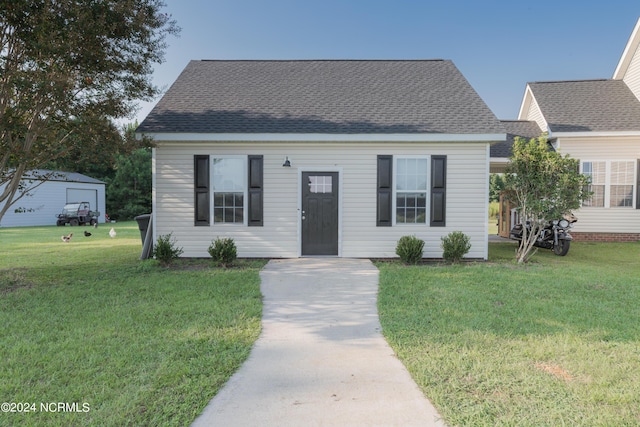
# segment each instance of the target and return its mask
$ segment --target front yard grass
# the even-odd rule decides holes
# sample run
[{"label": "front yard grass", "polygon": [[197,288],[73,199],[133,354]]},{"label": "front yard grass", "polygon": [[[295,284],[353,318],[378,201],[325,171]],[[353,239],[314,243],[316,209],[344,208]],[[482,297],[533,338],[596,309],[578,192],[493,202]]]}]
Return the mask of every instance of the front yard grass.
[{"label": "front yard grass", "polygon": [[[188,425],[200,414],[207,403],[246,358],[260,330],[261,308],[259,273],[264,261],[240,261],[231,269],[208,268],[210,260],[195,261],[181,268],[162,269],[154,260],[138,261],[142,245],[136,222],[114,224],[118,236],[113,239],[108,236],[109,224],[102,224],[98,229],[79,227],[36,227],[0,229],[0,390],[0,402],[35,403],[35,413],[0,413],[0,425]],[[70,404],[71,412],[42,412],[40,402],[56,410],[58,402]],[[70,232],[75,233],[70,243],[63,243],[59,237]],[[85,230],[93,233],[89,238],[82,235]]]},{"label": "front yard grass", "polygon": [[540,250],[529,265],[519,266],[513,262],[514,245],[510,243],[490,243],[490,262],[455,265],[405,266],[392,262],[377,263],[380,272],[379,312],[384,335],[424,392],[431,400],[449,426],[550,426],[569,425],[592,426],[640,426],[640,243],[574,243],[567,257],[556,257],[549,251]]}]

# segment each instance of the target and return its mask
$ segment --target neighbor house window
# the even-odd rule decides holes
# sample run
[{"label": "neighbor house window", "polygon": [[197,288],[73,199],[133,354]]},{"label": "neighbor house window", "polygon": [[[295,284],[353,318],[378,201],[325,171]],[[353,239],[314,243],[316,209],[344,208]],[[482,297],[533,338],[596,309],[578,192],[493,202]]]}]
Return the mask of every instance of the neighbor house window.
[{"label": "neighbor house window", "polygon": [[604,207],[608,208],[621,207],[633,207],[634,185],[636,181],[636,161],[625,161],[586,161],[582,163],[582,172],[591,178],[591,185],[587,188],[594,193],[591,198],[583,202],[583,207]]},{"label": "neighbor house window", "polygon": [[633,187],[635,172],[635,161],[611,161],[611,184],[610,207],[633,207]]},{"label": "neighbor house window", "polygon": [[425,224],[427,217],[428,170],[428,158],[409,158],[397,157],[395,167],[395,220],[396,224]]},{"label": "neighbor house window", "polygon": [[214,218],[214,223],[238,223],[243,224],[245,221],[246,190],[247,168],[246,170],[247,161],[246,157],[214,157],[212,160],[212,185]]},{"label": "neighbor house window", "polygon": [[583,162],[583,173],[589,177],[591,182],[587,189],[593,193],[590,199],[584,201],[582,206],[589,207],[604,207],[605,184],[606,180],[606,174],[605,170],[606,166],[606,162],[602,161],[598,161],[596,162]]}]

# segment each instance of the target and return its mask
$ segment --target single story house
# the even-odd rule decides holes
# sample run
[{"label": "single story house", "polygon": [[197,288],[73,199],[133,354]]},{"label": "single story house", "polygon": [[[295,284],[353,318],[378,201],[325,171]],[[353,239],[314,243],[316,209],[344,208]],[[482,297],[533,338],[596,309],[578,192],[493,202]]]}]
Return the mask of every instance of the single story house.
[{"label": "single story house", "polygon": [[1,227],[56,225],[56,215],[62,212],[64,205],[68,203],[85,201],[90,203],[91,209],[101,212],[99,222],[104,222],[105,208],[105,182],[78,173],[46,170],[41,169],[25,172],[23,180],[28,187],[36,187],[12,205],[1,220]]},{"label": "single story house", "polygon": [[244,61],[191,61],[136,131],[154,138],[153,158],[153,236],[173,234],[186,257],[208,257],[207,248],[217,237],[233,237],[240,257],[286,258],[312,256],[394,258],[398,238],[412,234],[425,241],[424,258],[442,258],[441,237],[453,231],[462,231],[472,239],[468,258],[486,259],[488,254],[488,209],[489,147],[506,139],[504,127],[450,60],[336,60]]},{"label": "single story house", "polygon": [[542,131],[548,133],[556,150],[580,161],[580,170],[591,177],[593,196],[574,214],[579,218],[572,233],[577,240],[608,241],[640,241],[640,19],[634,29],[611,79],[568,81],[535,82],[527,84],[518,119],[536,122]]}]

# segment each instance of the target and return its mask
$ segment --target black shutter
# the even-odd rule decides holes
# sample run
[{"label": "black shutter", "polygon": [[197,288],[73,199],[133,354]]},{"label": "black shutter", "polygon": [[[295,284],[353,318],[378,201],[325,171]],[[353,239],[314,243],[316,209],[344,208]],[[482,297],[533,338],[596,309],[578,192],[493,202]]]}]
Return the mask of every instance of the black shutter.
[{"label": "black shutter", "polygon": [[248,160],[248,226],[263,226],[263,155],[249,155]]},{"label": "black shutter", "polygon": [[637,161],[637,173],[636,192],[636,209],[640,209],[640,159],[638,160]]},{"label": "black shutter", "polygon": [[389,155],[377,155],[377,211],[376,226],[392,226],[392,206],[393,156]]},{"label": "black shutter", "polygon": [[210,174],[209,170],[210,166],[209,155],[194,155],[194,209],[195,214],[194,223],[195,226],[206,226],[210,225]]},{"label": "black shutter", "polygon": [[439,155],[435,155],[431,157],[431,181],[430,226],[446,226],[446,156]]}]

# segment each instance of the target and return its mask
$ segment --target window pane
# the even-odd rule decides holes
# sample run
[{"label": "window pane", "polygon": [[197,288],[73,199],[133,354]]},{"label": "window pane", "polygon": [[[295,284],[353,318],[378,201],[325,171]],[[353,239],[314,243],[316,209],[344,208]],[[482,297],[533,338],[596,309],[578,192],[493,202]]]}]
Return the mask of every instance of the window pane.
[{"label": "window pane", "polygon": [[309,176],[309,182],[308,182],[310,193],[332,193],[332,176]]},{"label": "window pane", "polygon": [[222,158],[213,158],[213,191],[243,191],[245,186],[246,172],[246,159]]},{"label": "window pane", "polygon": [[588,200],[583,201],[583,207],[604,207],[604,191],[605,185],[590,185],[588,187],[589,191],[593,192],[592,197]]},{"label": "window pane", "polygon": [[244,212],[243,207],[244,193],[215,193],[214,198],[214,222],[231,223],[242,223]]},{"label": "window pane", "polygon": [[611,190],[610,203],[611,207],[632,207],[633,193],[633,185],[612,185]]},{"label": "window pane", "polygon": [[224,209],[222,208],[214,208],[214,222],[220,223],[224,222]]},{"label": "window pane", "polygon": [[397,159],[396,184],[396,190],[403,191],[427,190],[427,159],[415,158],[417,159]]},{"label": "window pane", "polygon": [[426,193],[403,193],[396,196],[396,223],[426,223]]},{"label": "window pane", "polygon": [[243,213],[243,209],[241,208],[236,208],[235,211],[234,223],[243,223],[243,217],[244,219]]},{"label": "window pane", "polygon": [[413,208],[407,208],[405,212],[405,222],[408,223],[415,223],[415,216],[416,218],[415,209]]},{"label": "window pane", "polygon": [[633,185],[634,176],[635,168],[635,161],[612,161],[611,164],[611,185]]},{"label": "window pane", "polygon": [[406,199],[405,194],[398,194],[396,204],[398,208],[402,208],[406,207]]}]

